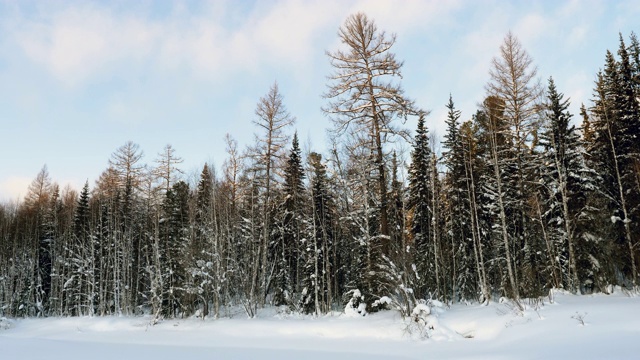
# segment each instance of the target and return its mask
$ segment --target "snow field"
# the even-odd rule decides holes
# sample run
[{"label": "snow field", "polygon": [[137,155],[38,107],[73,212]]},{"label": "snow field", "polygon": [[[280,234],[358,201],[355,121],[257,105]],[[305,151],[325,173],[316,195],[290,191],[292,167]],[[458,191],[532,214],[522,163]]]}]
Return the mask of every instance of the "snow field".
[{"label": "snow field", "polygon": [[427,358],[478,359],[640,359],[640,297],[627,295],[618,289],[613,295],[578,296],[562,293],[556,294],[553,304],[547,299],[536,305],[525,301],[526,309],[521,313],[508,303],[492,303],[487,306],[456,304],[449,308],[435,308],[427,323],[433,328],[428,339],[421,340],[419,334],[407,332],[407,324],[394,310],[361,316],[334,314],[318,318],[294,315],[285,316],[276,314],[273,310],[264,310],[257,319],[245,319],[240,315],[216,320],[184,319],[166,320],[154,326],[149,325],[150,317],[54,318],[41,319],[1,320],[4,330],[0,329],[0,359],[7,359],[160,359],[369,359],[423,359]]}]

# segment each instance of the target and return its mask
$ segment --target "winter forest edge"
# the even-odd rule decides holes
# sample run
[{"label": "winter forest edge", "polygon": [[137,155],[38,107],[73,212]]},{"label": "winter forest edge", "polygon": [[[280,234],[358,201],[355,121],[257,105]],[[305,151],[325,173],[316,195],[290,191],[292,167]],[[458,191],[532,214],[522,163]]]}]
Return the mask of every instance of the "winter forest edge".
[{"label": "winter forest edge", "polygon": [[[135,315],[152,314],[154,319],[195,316],[221,318],[230,307],[241,307],[249,318],[266,306],[277,306],[290,311],[317,315],[348,308],[363,314],[393,308],[406,315],[425,302],[484,302],[504,297],[519,307],[522,299],[546,297],[553,288],[577,293],[608,292],[616,285],[637,292],[640,246],[640,44],[635,34],[620,35],[617,53],[606,52],[603,68],[596,73],[591,104],[581,106],[579,126],[568,111],[569,103],[551,77],[542,85],[533,61],[514,34],[508,33],[491,65],[490,78],[476,113],[464,121],[450,96],[442,154],[437,153],[427,127],[429,115],[404,94],[401,84],[402,63],[392,52],[396,37],[377,28],[374,21],[360,12],[349,17],[338,31],[342,49],[326,52],[333,69],[323,95],[331,140],[328,153],[302,152],[294,127],[295,117],[289,113],[276,82],[257,103],[254,116],[255,141],[244,150],[227,134],[227,157],[219,173],[206,163],[196,183],[188,185],[179,167],[182,160],[168,144],[150,166],[143,163],[143,151],[133,142],[128,142],[111,154],[109,165],[92,187],[88,181],[82,190],[60,189],[44,167],[31,184],[23,201],[0,204],[0,317]],[[413,133],[401,126],[409,116],[419,119]],[[411,146],[407,167],[399,154],[403,143]]]}]

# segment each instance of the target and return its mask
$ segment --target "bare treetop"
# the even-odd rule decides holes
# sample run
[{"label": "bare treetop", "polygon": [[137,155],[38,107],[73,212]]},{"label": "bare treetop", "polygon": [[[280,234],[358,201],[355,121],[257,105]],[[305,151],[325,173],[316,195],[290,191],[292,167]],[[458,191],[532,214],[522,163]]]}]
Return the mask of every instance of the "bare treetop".
[{"label": "bare treetop", "polygon": [[334,71],[329,77],[330,83],[324,97],[331,101],[323,110],[334,122],[334,132],[338,135],[344,134],[350,126],[355,126],[357,132],[359,127],[368,127],[372,121],[378,124],[381,132],[386,133],[401,132],[392,126],[392,120],[398,117],[404,118],[409,114],[417,113],[414,102],[404,96],[403,90],[398,82],[393,80],[401,79],[402,62],[397,60],[394,54],[390,51],[396,40],[395,34],[389,36],[383,31],[378,31],[376,24],[363,13],[357,13],[348,17],[337,33],[346,50],[326,51]]},{"label": "bare treetop", "polygon": [[488,96],[494,96],[504,101],[503,118],[509,123],[518,127],[534,121],[534,117],[540,110],[539,105],[543,91],[537,76],[537,68],[533,64],[533,59],[522,46],[518,39],[510,30],[505,37],[500,47],[500,56],[492,58],[492,66],[489,72],[490,76],[490,81],[485,87]]},{"label": "bare treetop", "polygon": [[178,174],[185,174],[181,169],[177,168],[177,165],[182,163],[183,159],[177,156],[174,149],[171,144],[167,144],[159,154],[156,160],[157,167],[153,170],[153,174],[158,178],[162,180],[165,192],[168,192],[171,186]]},{"label": "bare treetop", "polygon": [[128,141],[116,150],[111,156],[109,160],[109,165],[116,170],[123,182],[135,180],[141,173],[144,167],[140,162],[140,161],[144,155],[138,144],[132,142],[132,141]]}]

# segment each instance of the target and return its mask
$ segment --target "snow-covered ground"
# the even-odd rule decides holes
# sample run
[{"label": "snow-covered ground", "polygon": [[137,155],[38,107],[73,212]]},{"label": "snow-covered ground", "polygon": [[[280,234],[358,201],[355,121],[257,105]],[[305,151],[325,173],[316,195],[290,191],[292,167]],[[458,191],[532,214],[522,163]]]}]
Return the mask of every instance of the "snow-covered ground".
[{"label": "snow-covered ground", "polygon": [[396,312],[389,311],[360,317],[335,314],[319,318],[280,315],[264,312],[258,319],[244,319],[241,314],[229,319],[209,320],[189,319],[164,321],[154,326],[149,325],[150,318],[107,317],[103,318],[60,318],[13,320],[0,320],[0,359],[92,359],[155,359],[359,359],[611,359],[640,359],[640,297],[628,295],[619,290],[612,295],[577,296],[557,293],[553,304],[546,298],[543,306],[528,305],[521,315],[512,305],[493,303],[487,306],[458,304],[439,312],[436,319],[429,320],[434,326],[430,339],[420,340],[415,331],[409,335],[405,324]]}]

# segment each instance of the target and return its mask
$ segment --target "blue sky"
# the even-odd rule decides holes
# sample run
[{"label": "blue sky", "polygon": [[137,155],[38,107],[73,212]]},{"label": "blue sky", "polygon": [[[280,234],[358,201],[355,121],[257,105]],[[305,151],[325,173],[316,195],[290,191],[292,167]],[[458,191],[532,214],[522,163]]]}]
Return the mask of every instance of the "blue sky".
[{"label": "blue sky", "polygon": [[241,148],[253,142],[255,105],[276,80],[289,112],[298,119],[295,126],[303,143],[309,143],[316,152],[325,150],[325,131],[331,124],[320,110],[330,68],[324,51],[338,48],[337,30],[348,15],[361,10],[375,20],[379,28],[398,35],[394,51],[398,59],[404,60],[402,86],[421,108],[432,110],[426,125],[439,136],[444,134],[445,105],[451,92],[464,120],[469,118],[483,98],[491,60],[496,54],[504,36],[511,29],[532,57],[544,84],[553,75],[559,90],[571,98],[574,115],[583,101],[588,105],[596,72],[603,66],[606,49],[617,50],[619,31],[627,39],[631,31],[640,32],[640,3],[636,0],[620,1],[417,1],[318,0],[314,1],[108,1],[0,1],[0,197],[1,202],[24,196],[28,185],[45,163],[55,181],[79,190],[86,179],[92,184],[106,166],[112,152],[129,140],[139,144],[145,154],[144,161],[151,165],[164,146],[170,143],[184,160],[181,168],[188,174],[198,174],[205,161],[220,166],[225,158],[224,134],[229,133],[237,139]]}]

